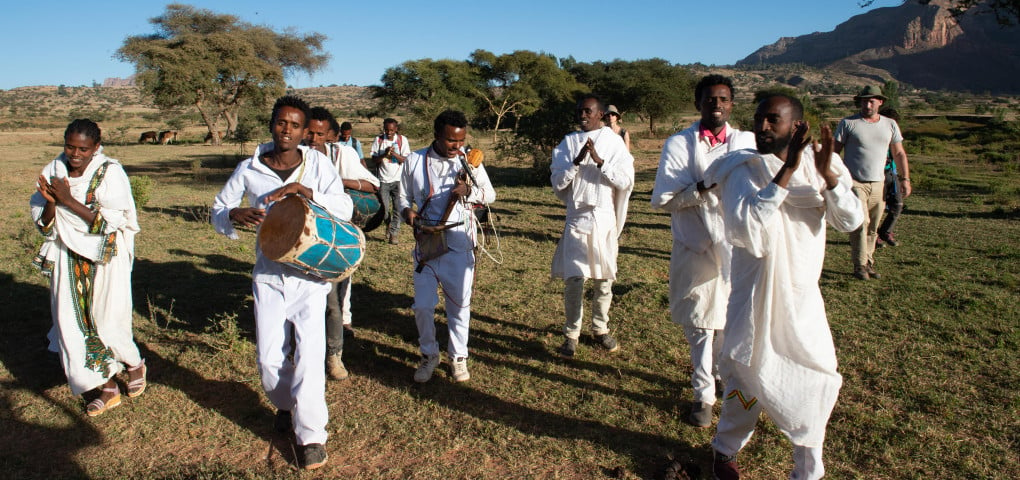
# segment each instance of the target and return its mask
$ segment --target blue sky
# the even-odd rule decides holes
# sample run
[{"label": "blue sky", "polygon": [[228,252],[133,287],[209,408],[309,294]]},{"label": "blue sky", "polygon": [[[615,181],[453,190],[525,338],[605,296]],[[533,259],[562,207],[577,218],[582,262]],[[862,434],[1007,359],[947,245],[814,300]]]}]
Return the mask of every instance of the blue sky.
[{"label": "blue sky", "polygon": [[[864,13],[857,0],[742,0],[722,1],[656,0],[564,2],[553,0],[412,2],[408,1],[322,1],[290,2],[253,0],[180,2],[236,16],[249,23],[269,26],[278,32],[290,27],[300,33],[319,32],[330,37],[325,48],[333,56],[327,67],[311,76],[302,73],[288,78],[288,84],[300,88],[332,84],[377,85],[384,70],[408,60],[424,58],[465,60],[477,48],[500,54],[520,50],[550,53],[559,58],[570,56],[585,62],[619,59],[632,60],[657,57],[681,64],[699,62],[709,65],[729,65],[782,37],[829,31],[852,16]],[[148,20],[164,12],[166,3],[147,1],[100,1],[36,0],[9,2],[0,18],[0,43],[6,47],[0,90],[35,85],[90,85],[110,77],[127,77],[133,73],[133,65],[112,58],[127,36],[154,33]],[[900,5],[901,0],[878,0],[869,9]]]}]

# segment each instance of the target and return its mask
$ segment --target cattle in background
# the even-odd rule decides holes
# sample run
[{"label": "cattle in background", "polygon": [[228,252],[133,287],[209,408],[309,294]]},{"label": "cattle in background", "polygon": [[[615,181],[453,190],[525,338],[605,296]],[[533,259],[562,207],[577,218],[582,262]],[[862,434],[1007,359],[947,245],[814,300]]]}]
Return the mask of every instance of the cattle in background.
[{"label": "cattle in background", "polygon": [[163,145],[166,145],[172,142],[177,142],[177,131],[163,131],[159,133],[158,142]]},{"label": "cattle in background", "polygon": [[156,143],[158,137],[156,131],[146,131],[141,134],[138,141],[139,144],[149,142]]},{"label": "cattle in background", "polygon": [[[204,139],[205,144],[206,143],[211,143],[213,139],[212,132],[208,132]],[[222,131],[217,131],[216,134],[218,139],[221,140],[224,138],[224,132]]]}]

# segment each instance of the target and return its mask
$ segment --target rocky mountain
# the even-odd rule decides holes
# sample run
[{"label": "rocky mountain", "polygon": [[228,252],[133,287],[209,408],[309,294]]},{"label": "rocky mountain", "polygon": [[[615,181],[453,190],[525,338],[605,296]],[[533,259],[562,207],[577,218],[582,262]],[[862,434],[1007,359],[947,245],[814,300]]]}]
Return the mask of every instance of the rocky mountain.
[{"label": "rocky mountain", "polygon": [[785,37],[770,45],[761,48],[737,63],[737,65],[755,65],[797,63],[838,71],[880,81],[892,79],[927,89],[1020,94],[1020,26],[1000,26],[993,15],[968,12],[954,17],[949,10],[949,0],[933,0],[927,6],[910,1],[896,7],[879,8],[853,17],[829,32],[817,32],[797,37]]}]

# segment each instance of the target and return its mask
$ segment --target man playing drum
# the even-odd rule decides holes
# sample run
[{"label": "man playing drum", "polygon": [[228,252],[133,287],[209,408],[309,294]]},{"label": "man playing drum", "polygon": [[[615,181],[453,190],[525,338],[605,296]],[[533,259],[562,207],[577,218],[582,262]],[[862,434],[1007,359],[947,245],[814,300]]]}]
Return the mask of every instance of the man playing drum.
[{"label": "man playing drum", "polygon": [[[470,379],[467,366],[470,307],[474,277],[476,234],[476,225],[472,204],[489,204],[495,200],[496,195],[483,164],[472,168],[464,161],[467,120],[463,112],[448,110],[441,113],[434,121],[434,140],[429,147],[411,153],[405,162],[399,191],[398,204],[402,218],[415,229],[416,244],[415,255],[416,269],[413,275],[415,298],[413,307],[422,357],[413,379],[421,384],[427,382],[440,362],[439,344],[436,340],[435,309],[438,302],[437,288],[443,288],[449,335],[448,353],[454,382],[462,382]],[[441,246],[437,252],[425,253],[423,246],[425,242]]]},{"label": "man playing drum", "polygon": [[[340,175],[345,188],[350,190],[375,193],[379,183],[377,178],[363,166],[360,158],[353,148],[337,143],[331,143],[326,140],[336,136],[337,122],[332,114],[324,107],[312,107],[307,136],[305,140],[306,145],[326,154]],[[342,281],[334,283],[327,297],[326,316],[326,371],[328,376],[336,380],[346,379],[349,375],[342,360],[344,331],[351,328],[352,321],[350,297],[352,276]]]},{"label": "man playing drum", "polygon": [[[258,243],[252,281],[256,323],[258,364],[265,392],[278,411],[275,424],[278,431],[293,430],[299,449],[299,461],[304,469],[315,469],[325,464],[328,457],[324,447],[327,437],[328,410],[325,398],[325,326],[323,321],[330,284],[323,280],[307,275],[292,267],[266,259]],[[279,98],[274,106],[269,126],[273,142],[259,146],[253,156],[240,163],[214,201],[211,218],[216,231],[233,239],[239,238],[233,224],[249,227],[260,225],[265,218],[267,206],[289,194],[299,194],[323,207],[336,217],[349,220],[353,204],[343,190],[340,176],[326,156],[300,144],[306,137],[310,108],[302,99],[291,96]],[[245,197],[249,207],[239,206]]]}]

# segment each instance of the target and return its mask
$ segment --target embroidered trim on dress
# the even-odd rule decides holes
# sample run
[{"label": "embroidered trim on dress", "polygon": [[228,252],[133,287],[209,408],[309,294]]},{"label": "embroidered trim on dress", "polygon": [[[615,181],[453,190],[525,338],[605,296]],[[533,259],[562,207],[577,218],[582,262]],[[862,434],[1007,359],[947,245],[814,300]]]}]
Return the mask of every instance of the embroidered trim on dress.
[{"label": "embroidered trim on dress", "polygon": [[86,349],[84,366],[89,369],[100,373],[105,377],[110,377],[110,363],[114,361],[113,351],[103,343],[97,332],[92,312],[95,274],[95,265],[86,258],[68,250],[68,262],[71,285],[71,293],[75,316],[80,330],[84,336]]},{"label": "embroidered trim on dress", "polygon": [[745,398],[743,394],[740,390],[734,389],[726,396],[726,400],[730,400],[735,398],[738,399],[745,410],[750,410],[757,402],[757,398],[752,396],[749,400]]}]

